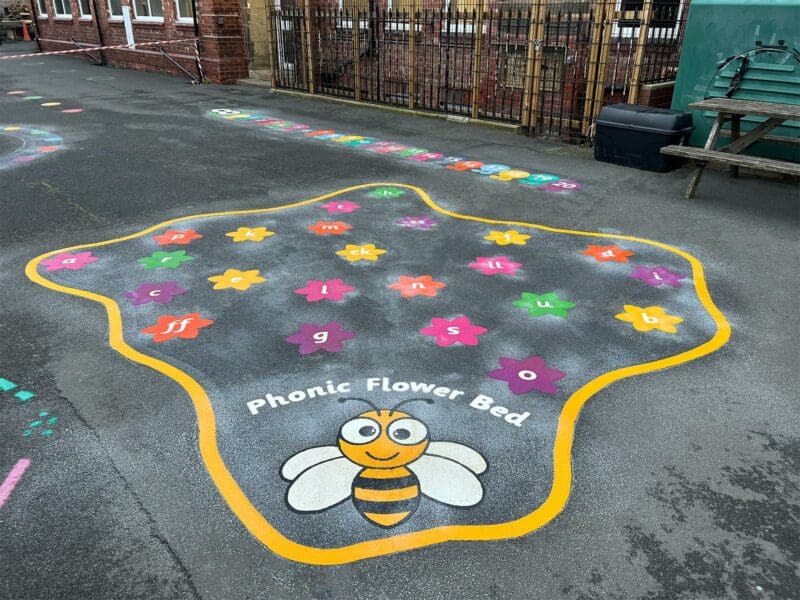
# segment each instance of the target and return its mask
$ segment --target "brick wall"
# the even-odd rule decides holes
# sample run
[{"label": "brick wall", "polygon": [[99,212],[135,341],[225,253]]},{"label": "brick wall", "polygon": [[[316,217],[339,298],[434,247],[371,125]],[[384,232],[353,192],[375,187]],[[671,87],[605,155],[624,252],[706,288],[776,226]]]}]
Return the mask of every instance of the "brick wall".
[{"label": "brick wall", "polygon": [[655,84],[648,84],[641,86],[639,97],[638,104],[648,106],[663,108],[670,108],[675,85],[674,81]]},{"label": "brick wall", "polygon": [[[240,0],[197,0],[200,29],[201,62],[207,80],[217,83],[231,83],[247,75]],[[36,23],[42,52],[75,49],[71,40],[87,45],[116,45],[127,43],[122,17],[110,17],[108,0],[89,0],[92,16],[80,17],[79,0],[62,0],[71,3],[72,17],[55,16],[53,0],[44,0],[47,6],[47,16],[40,14],[38,2],[34,2],[37,14]],[[196,37],[193,22],[179,21],[175,0],[163,0],[163,20],[153,22],[137,20],[132,11],[134,41],[139,42],[184,39],[190,40]],[[158,51],[157,47],[146,47],[139,49],[108,50],[103,53],[107,62],[113,66],[182,75],[181,71]],[[171,57],[189,72],[196,73],[194,46],[191,42],[164,45]],[[122,0],[124,6],[130,0]],[[95,5],[98,14],[94,15]]]}]

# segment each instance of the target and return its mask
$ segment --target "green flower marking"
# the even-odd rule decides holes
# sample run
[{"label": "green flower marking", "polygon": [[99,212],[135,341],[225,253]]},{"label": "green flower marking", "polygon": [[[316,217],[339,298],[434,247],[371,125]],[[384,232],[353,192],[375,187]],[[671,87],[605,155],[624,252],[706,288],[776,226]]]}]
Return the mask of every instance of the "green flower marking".
[{"label": "green flower marking", "polygon": [[172,268],[178,267],[184,262],[193,260],[194,258],[186,255],[186,251],[180,250],[171,252],[160,251],[156,251],[149,257],[142,258],[137,261],[144,266],[145,269]]},{"label": "green flower marking", "polygon": [[406,193],[405,191],[397,188],[387,187],[382,187],[374,190],[367,195],[377,198],[393,198],[398,197]]},{"label": "green flower marking", "polygon": [[568,316],[568,311],[575,307],[575,304],[564,300],[561,300],[555,292],[551,292],[539,295],[527,292],[523,292],[520,299],[513,302],[513,305],[526,309],[532,317],[537,317],[545,315],[551,315],[566,319]]}]

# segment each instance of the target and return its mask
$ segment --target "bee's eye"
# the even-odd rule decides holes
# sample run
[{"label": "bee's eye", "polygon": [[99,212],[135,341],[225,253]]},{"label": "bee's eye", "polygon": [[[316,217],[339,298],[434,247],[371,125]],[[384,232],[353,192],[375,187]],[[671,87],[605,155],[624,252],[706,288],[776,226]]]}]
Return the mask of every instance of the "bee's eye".
[{"label": "bee's eye", "polygon": [[365,444],[372,441],[378,437],[380,433],[380,425],[375,421],[369,418],[359,417],[346,422],[342,427],[340,431],[340,437],[346,441],[353,444]]},{"label": "bee's eye", "polygon": [[421,422],[415,419],[407,418],[396,420],[389,425],[388,432],[389,438],[399,444],[406,445],[412,445],[420,443],[427,438],[428,434],[427,427]]}]

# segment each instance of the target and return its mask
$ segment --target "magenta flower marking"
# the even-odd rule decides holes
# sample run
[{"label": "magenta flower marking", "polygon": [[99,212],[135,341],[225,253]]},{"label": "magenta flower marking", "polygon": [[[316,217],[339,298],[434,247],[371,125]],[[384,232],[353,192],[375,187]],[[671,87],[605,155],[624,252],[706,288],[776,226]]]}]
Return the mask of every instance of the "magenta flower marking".
[{"label": "magenta flower marking", "polygon": [[134,306],[136,306],[153,302],[160,304],[169,304],[175,296],[185,293],[188,290],[179,287],[176,281],[165,281],[167,282],[147,283],[140,284],[137,289],[133,291],[128,291],[124,293],[124,297],[131,299]]},{"label": "magenta flower marking", "polygon": [[347,201],[333,201],[328,203],[321,206],[321,208],[325,209],[330,213],[351,213],[362,207],[355,203]]},{"label": "magenta flower marking", "polygon": [[559,392],[555,382],[565,377],[565,372],[547,367],[543,358],[536,356],[518,360],[507,357],[502,357],[498,360],[501,367],[488,373],[491,378],[507,382],[510,391],[515,394],[524,394],[534,390],[549,394],[555,394]]},{"label": "magenta flower marking", "polygon": [[340,322],[332,322],[321,325],[312,323],[302,323],[298,332],[284,339],[288,342],[299,345],[299,351],[301,355],[306,355],[322,350],[329,352],[340,352],[343,348],[342,342],[355,337],[355,332],[344,330]]},{"label": "magenta flower marking", "polygon": [[486,328],[478,326],[472,324],[469,318],[465,316],[461,316],[453,319],[435,318],[431,318],[431,326],[418,330],[421,334],[434,337],[437,344],[442,347],[446,347],[459,343],[469,346],[473,346],[478,345],[478,336],[488,332]]},{"label": "magenta flower marking", "polygon": [[438,221],[427,216],[407,216],[395,221],[396,224],[407,228],[428,230],[439,224]]},{"label": "magenta flower marking", "polygon": [[74,270],[79,270],[88,264],[97,261],[99,258],[92,256],[91,251],[87,251],[75,254],[67,253],[61,253],[52,258],[42,261],[40,264],[47,266],[46,271],[55,271],[63,269]]},{"label": "magenta flower marking", "polygon": [[477,257],[475,262],[469,264],[470,268],[481,271],[485,275],[505,274],[514,275],[522,264],[511,261],[508,257],[502,256],[496,257]]},{"label": "magenta flower marking", "polygon": [[335,279],[326,281],[314,280],[310,280],[306,283],[305,287],[294,290],[297,294],[305,295],[308,302],[315,302],[323,300],[340,301],[344,299],[344,294],[355,290],[355,287],[344,284],[341,279]]},{"label": "magenta flower marking", "polygon": [[665,267],[650,267],[636,266],[630,276],[635,279],[639,279],[651,287],[657,287],[661,285],[668,285],[677,288],[681,287],[681,280],[687,278],[687,276],[676,272],[671,271]]}]

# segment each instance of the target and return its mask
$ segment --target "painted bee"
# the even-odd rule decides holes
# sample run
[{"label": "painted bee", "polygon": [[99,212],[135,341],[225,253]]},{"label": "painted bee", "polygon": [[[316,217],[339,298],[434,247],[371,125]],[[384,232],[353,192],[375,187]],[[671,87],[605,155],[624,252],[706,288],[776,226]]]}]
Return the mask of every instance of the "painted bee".
[{"label": "painted bee", "polygon": [[390,409],[378,409],[369,401],[358,398],[340,398],[340,402],[355,400],[367,403],[373,408],[344,423],[340,428],[336,446],[313,447],[297,453],[284,463],[281,470],[282,478],[292,482],[286,493],[286,505],[298,512],[320,512],[351,498],[357,511],[370,522],[384,528],[395,527],[410,518],[419,506],[421,496],[452,506],[467,507],[477,505],[483,498],[483,486],[477,476],[487,470],[487,463],[480,453],[460,443],[431,441],[426,424],[397,408],[412,401],[434,402],[429,399],[412,399],[401,402]]}]

